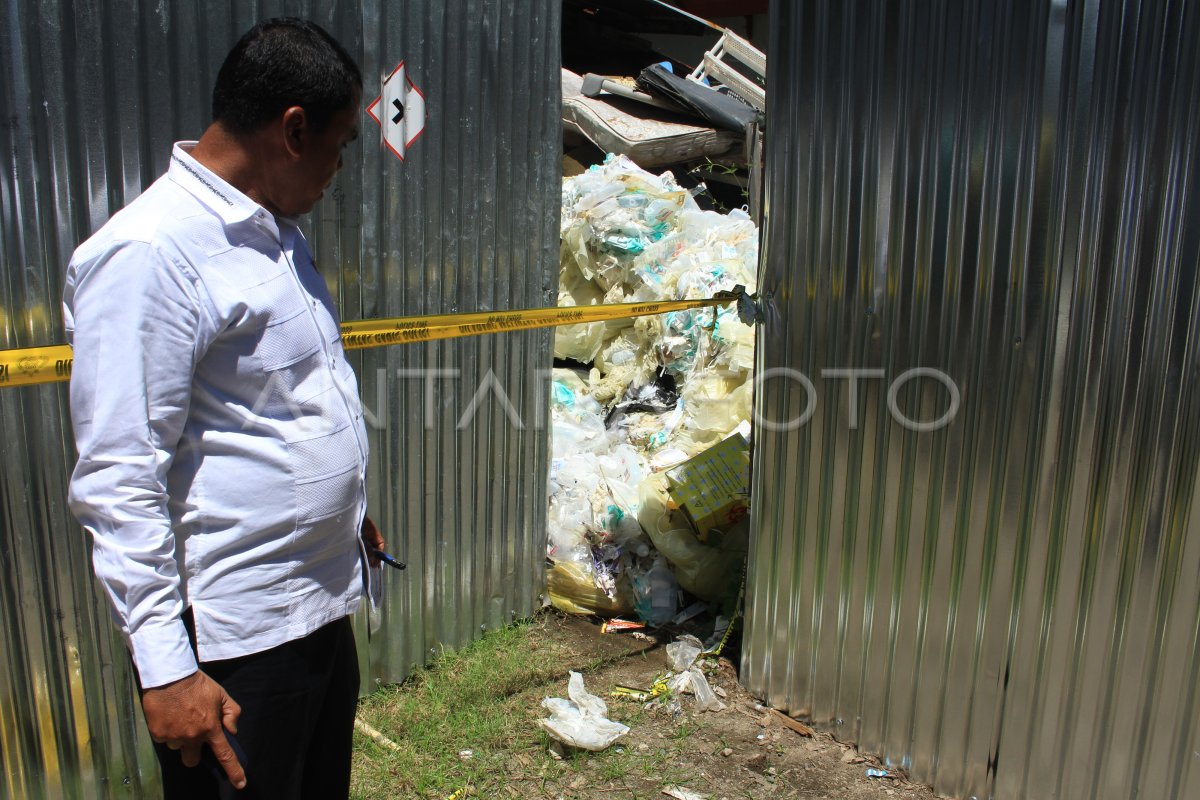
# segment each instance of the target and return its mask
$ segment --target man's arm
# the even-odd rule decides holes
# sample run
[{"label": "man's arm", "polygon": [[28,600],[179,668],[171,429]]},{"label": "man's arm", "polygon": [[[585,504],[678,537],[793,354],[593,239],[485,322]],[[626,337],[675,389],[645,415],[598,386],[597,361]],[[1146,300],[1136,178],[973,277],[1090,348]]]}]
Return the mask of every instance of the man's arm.
[{"label": "man's arm", "polygon": [[185,764],[197,763],[201,743],[208,742],[236,785],[245,778],[222,733],[222,725],[232,728],[241,709],[218,686],[199,671],[181,616],[183,608],[167,494],[167,478],[188,415],[195,364],[214,334],[214,326],[193,273],[147,243],[129,242],[70,267],[64,302],[68,331],[72,336],[75,362],[71,381],[71,414],[80,457],[71,479],[69,500],[72,511],[92,535],[94,569],[119,618],[144,689],[143,704],[151,737],[183,750]]}]

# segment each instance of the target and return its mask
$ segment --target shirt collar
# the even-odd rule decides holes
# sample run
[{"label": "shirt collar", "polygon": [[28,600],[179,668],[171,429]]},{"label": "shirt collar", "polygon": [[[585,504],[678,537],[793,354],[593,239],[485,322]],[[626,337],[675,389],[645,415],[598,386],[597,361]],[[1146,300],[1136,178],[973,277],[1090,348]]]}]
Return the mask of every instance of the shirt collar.
[{"label": "shirt collar", "polygon": [[185,189],[221,217],[225,225],[234,225],[257,217],[262,220],[271,219],[272,215],[243,193],[218,176],[191,156],[190,152],[197,142],[193,141],[181,141],[174,144],[168,172],[169,178]]}]

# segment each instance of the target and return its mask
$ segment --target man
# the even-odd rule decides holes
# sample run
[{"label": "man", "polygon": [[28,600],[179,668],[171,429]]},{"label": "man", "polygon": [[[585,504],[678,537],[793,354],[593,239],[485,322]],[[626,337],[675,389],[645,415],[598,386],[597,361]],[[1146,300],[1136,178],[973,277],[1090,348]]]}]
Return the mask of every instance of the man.
[{"label": "man", "polygon": [[75,352],[71,407],[79,457],[70,486],[70,507],[93,536],[95,573],[109,596],[138,673],[146,722],[158,750],[166,797],[346,797],[359,675],[349,615],[360,605],[364,561],[384,542],[364,512],[367,444],[354,374],[342,354],[336,310],[294,218],[312,209],[342,164],[342,150],[357,137],[362,78],[352,58],[326,32],[309,22],[288,18],[259,23],[235,45],[220,70],[213,95],[213,122],[199,141],[175,144],[168,172],[77,250],[68,269],[63,308]]}]

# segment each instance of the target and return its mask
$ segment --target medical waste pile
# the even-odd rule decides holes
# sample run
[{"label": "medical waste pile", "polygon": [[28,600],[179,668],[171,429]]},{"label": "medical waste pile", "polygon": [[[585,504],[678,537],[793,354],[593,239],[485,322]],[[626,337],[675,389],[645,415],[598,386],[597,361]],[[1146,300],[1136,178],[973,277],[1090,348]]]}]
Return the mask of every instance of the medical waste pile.
[{"label": "medical waste pile", "polygon": [[[551,390],[552,457],[549,492],[548,588],[551,602],[569,612],[611,616],[633,612],[653,626],[667,623],[679,613],[680,588],[699,600],[719,601],[740,578],[747,537],[748,458],[754,353],[754,328],[741,322],[733,305],[557,328],[555,342],[556,367]],[[708,298],[739,285],[755,291],[758,230],[747,214],[738,209],[726,214],[701,209],[670,173],[652,175],[621,156],[609,156],[605,163],[563,181],[559,306]]]}]

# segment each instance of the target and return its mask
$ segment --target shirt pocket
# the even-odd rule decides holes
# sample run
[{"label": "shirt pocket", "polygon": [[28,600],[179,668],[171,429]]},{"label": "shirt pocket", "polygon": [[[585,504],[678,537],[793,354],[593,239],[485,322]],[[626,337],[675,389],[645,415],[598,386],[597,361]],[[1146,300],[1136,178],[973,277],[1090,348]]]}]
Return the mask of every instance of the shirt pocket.
[{"label": "shirt pocket", "polygon": [[355,505],[361,499],[361,459],[354,430],[347,426],[326,435],[288,443],[288,452],[296,487],[297,521],[301,525],[334,516]]},{"label": "shirt pocket", "polygon": [[359,498],[360,477],[357,467],[351,467],[341,473],[297,482],[296,487],[297,513],[297,522],[301,525],[309,524],[338,515],[355,505]]},{"label": "shirt pocket", "polygon": [[257,351],[261,365],[265,371],[272,372],[294,365],[321,351],[321,343],[317,328],[307,310],[302,307],[284,319],[270,322],[264,330]]}]

